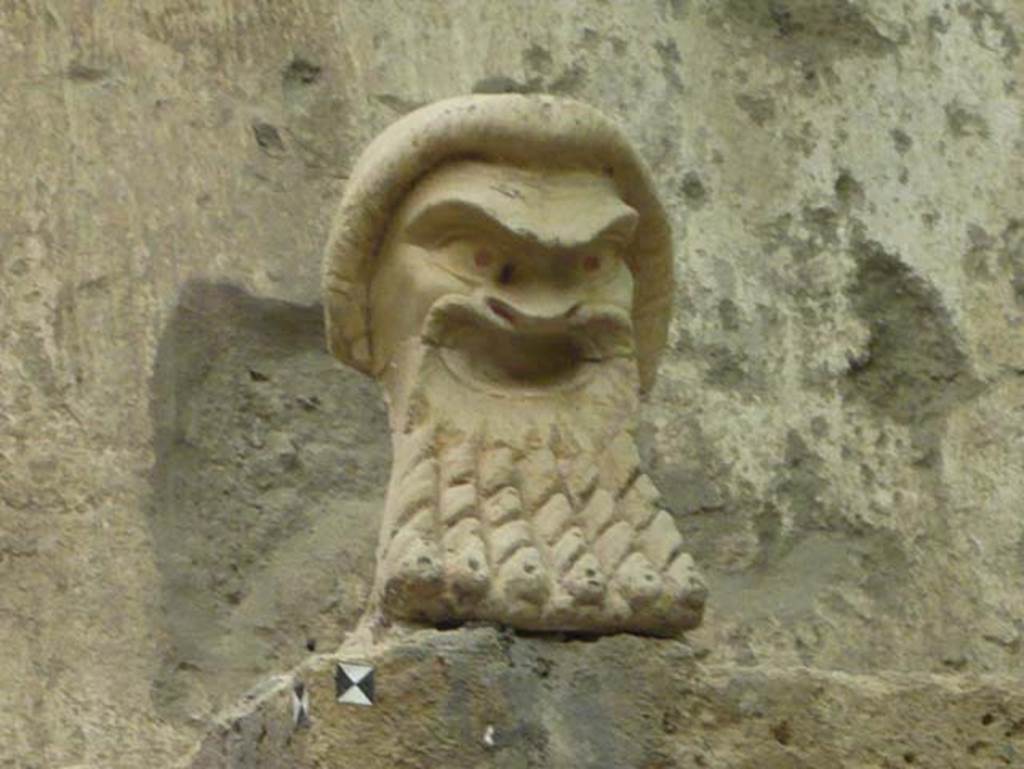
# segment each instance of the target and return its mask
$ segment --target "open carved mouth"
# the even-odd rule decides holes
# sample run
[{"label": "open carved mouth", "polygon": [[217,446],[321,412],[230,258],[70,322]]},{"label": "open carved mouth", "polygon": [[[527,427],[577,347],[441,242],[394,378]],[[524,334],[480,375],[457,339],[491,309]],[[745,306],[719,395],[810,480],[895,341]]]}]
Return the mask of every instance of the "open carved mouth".
[{"label": "open carved mouth", "polygon": [[627,314],[615,308],[584,308],[556,320],[524,320],[513,315],[503,303],[491,299],[482,305],[464,297],[442,299],[431,311],[424,338],[440,349],[441,358],[451,373],[462,381],[492,389],[511,389],[521,393],[562,389],[582,385],[594,371],[597,364],[609,358],[632,355],[632,331]]}]

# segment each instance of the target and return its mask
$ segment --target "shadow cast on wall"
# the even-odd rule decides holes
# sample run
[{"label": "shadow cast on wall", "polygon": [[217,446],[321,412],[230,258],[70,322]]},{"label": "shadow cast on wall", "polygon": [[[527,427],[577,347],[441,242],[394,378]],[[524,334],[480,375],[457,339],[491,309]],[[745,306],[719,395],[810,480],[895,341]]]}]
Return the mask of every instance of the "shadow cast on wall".
[{"label": "shadow cast on wall", "polygon": [[374,381],[337,364],[324,350],[322,308],[257,297],[230,285],[191,281],[184,288],[159,343],[151,390],[151,407],[156,442],[149,524],[161,578],[160,615],[162,667],[152,690],[159,713],[174,720],[203,719],[239,696],[264,675],[296,664],[313,648],[331,648],[360,616],[372,576],[377,520],[391,460],[386,415]]}]

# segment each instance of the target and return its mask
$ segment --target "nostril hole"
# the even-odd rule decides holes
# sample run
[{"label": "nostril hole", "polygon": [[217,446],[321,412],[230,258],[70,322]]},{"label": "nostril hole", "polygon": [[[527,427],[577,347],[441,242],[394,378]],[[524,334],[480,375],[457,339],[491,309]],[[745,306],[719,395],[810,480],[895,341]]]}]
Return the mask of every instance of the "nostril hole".
[{"label": "nostril hole", "polygon": [[498,283],[502,285],[506,285],[510,283],[514,275],[514,266],[509,263],[502,266],[498,276]]},{"label": "nostril hole", "polygon": [[511,308],[503,302],[492,298],[487,300],[487,303],[490,309],[497,315],[511,323],[515,323],[515,314]]},{"label": "nostril hole", "polygon": [[579,310],[581,306],[581,303],[576,303],[570,308],[565,312],[565,317],[570,318],[574,316]]}]

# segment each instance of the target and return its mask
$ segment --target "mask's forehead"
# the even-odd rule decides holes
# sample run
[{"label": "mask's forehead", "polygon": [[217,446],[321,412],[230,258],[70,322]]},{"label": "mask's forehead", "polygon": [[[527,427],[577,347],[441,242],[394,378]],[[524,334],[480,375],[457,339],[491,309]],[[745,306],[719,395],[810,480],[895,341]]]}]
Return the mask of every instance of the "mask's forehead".
[{"label": "mask's forehead", "polygon": [[459,161],[442,166],[421,180],[408,197],[399,215],[399,227],[408,224],[433,208],[448,203],[461,204],[480,211],[514,233],[549,246],[569,248],[589,243],[614,223],[636,218],[636,212],[622,200],[611,179],[603,174],[585,170],[535,169],[473,161]]}]

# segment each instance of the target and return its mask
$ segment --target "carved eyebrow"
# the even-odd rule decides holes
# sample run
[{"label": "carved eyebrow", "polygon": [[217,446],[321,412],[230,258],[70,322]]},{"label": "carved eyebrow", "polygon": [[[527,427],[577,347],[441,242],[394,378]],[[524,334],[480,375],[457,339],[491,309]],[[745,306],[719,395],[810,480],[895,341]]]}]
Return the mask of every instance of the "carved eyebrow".
[{"label": "carved eyebrow", "polygon": [[454,233],[484,230],[504,240],[525,240],[550,248],[577,248],[603,243],[621,247],[630,243],[639,217],[634,210],[624,205],[599,227],[576,233],[570,240],[541,233],[530,227],[513,227],[476,202],[458,198],[449,198],[428,205],[416,213],[405,229],[406,239],[419,245],[435,245],[438,239]]},{"label": "carved eyebrow", "polygon": [[593,236],[580,245],[591,245],[597,243],[607,243],[619,247],[624,247],[632,241],[640,216],[632,209],[625,209],[612,219]]},{"label": "carved eyebrow", "polygon": [[448,235],[464,231],[485,230],[502,238],[531,237],[526,233],[518,233],[503,223],[484,208],[471,202],[455,199],[448,199],[431,204],[418,211],[406,227],[406,239],[420,245],[435,245],[436,241]]}]

